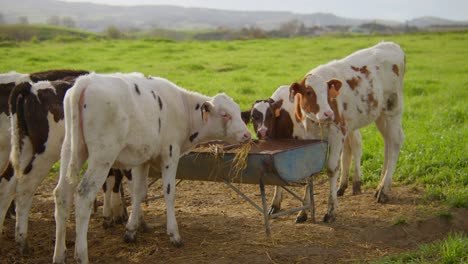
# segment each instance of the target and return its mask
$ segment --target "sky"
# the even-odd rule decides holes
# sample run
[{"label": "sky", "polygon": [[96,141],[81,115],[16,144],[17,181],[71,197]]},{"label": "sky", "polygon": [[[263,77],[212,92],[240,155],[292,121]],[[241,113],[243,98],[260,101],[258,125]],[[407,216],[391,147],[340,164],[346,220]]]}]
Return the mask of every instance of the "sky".
[{"label": "sky", "polygon": [[374,19],[379,19],[403,21],[418,17],[427,16],[435,16],[448,19],[468,21],[468,0],[324,0],[220,0],[117,0],[64,0],[70,2],[89,2],[113,5],[174,5],[186,7],[198,7],[231,10],[254,11],[289,11],[297,13],[314,13],[319,12],[332,13],[339,16],[351,18]]}]

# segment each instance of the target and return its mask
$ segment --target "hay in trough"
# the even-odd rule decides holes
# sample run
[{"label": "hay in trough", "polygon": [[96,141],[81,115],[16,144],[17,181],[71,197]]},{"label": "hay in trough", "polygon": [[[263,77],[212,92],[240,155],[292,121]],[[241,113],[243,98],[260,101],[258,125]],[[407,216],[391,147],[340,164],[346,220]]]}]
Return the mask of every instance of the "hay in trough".
[{"label": "hay in trough", "polygon": [[214,166],[210,172],[209,178],[215,178],[218,176],[228,176],[225,178],[234,179],[241,176],[243,172],[247,167],[247,161],[248,155],[251,149],[251,143],[240,144],[232,145],[225,145],[220,142],[210,143],[201,145],[195,148],[193,152],[202,153],[206,153],[211,154],[214,160],[219,159],[224,157],[225,153],[233,153],[235,154],[230,167],[229,175],[221,175],[223,163],[219,163],[219,166]]},{"label": "hay in trough", "polygon": [[233,164],[231,172],[233,172],[233,177],[231,178],[236,178],[240,176],[241,176],[242,172],[247,168],[247,160],[251,147],[251,143],[249,142],[250,143],[241,144],[239,148],[236,149],[235,156],[233,160]]}]

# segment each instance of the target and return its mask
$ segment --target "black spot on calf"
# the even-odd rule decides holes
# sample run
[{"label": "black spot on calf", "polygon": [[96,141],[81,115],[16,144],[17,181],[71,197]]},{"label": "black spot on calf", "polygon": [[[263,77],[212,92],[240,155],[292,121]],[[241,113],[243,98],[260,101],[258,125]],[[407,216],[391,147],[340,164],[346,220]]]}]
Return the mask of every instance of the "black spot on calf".
[{"label": "black spot on calf", "polygon": [[161,133],[161,118],[158,119],[159,127],[159,133]]},{"label": "black spot on calf", "polygon": [[197,103],[195,109],[195,110],[199,110],[200,106],[201,105]]},{"label": "black spot on calf", "polygon": [[189,137],[190,142],[193,142],[198,135],[198,132],[196,132]]},{"label": "black spot on calf", "polygon": [[47,80],[50,81],[61,80],[66,78],[67,77],[78,77],[89,73],[88,71],[76,70],[48,70],[50,71],[45,71],[41,72],[31,73],[30,76],[31,81],[35,82]]},{"label": "black spot on calf", "polygon": [[171,144],[169,148],[170,152],[170,157],[172,157],[172,146]]},{"label": "black spot on calf", "polygon": [[2,173],[0,176],[0,181],[1,183],[2,179],[6,179],[8,181],[11,179],[14,174],[14,172],[11,162],[9,162],[7,167]]},{"label": "black spot on calf", "polygon": [[167,185],[167,191],[166,189],[167,194],[170,194],[170,184]]},{"label": "black spot on calf", "polygon": [[10,83],[0,84],[0,114],[4,114],[9,115],[9,110],[8,106],[9,106],[8,102],[9,98],[11,92],[15,86],[15,83],[13,82]]},{"label": "black spot on calf", "polygon": [[153,97],[156,101],[156,96],[154,92],[155,91],[151,91]]},{"label": "black spot on calf", "polygon": [[134,84],[135,90],[138,95],[141,95],[141,93],[139,89],[137,84]]},{"label": "black spot on calf", "polygon": [[161,111],[163,107],[163,104],[161,99],[158,95],[158,101],[160,108]]}]

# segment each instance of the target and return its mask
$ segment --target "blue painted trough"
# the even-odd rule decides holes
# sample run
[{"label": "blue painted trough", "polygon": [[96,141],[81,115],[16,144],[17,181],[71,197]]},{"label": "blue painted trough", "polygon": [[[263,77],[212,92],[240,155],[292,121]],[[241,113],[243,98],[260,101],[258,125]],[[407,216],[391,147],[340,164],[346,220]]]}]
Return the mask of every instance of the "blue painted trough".
[{"label": "blue painted trough", "polygon": [[[316,140],[271,140],[267,141],[255,141],[251,143],[251,148],[247,156],[245,169],[240,171],[233,169],[236,150],[240,145],[221,145],[219,153],[214,153],[212,149],[208,148],[208,143],[194,150],[180,159],[176,178],[183,180],[218,181],[226,184],[259,211],[263,214],[266,233],[270,236],[270,228],[269,219],[303,210],[311,209],[312,221],[315,221],[315,215],[313,193],[313,175],[319,173],[323,167],[327,156],[328,145],[326,141]],[[267,205],[264,185],[273,185],[280,186],[290,193],[297,199],[303,202],[303,206],[269,215]],[[259,184],[262,200],[262,207],[258,205],[231,183]],[[306,184],[310,190],[311,205],[304,204],[304,200],[285,186]]]},{"label": "blue painted trough", "polygon": [[206,146],[196,149],[180,159],[177,174],[177,178],[188,180],[219,181],[227,180],[232,183],[259,184],[259,177],[261,177],[265,185],[275,185],[282,186],[293,185],[321,171],[325,162],[328,145],[326,141],[314,140],[269,140],[267,141],[255,141],[251,143],[251,147],[247,159],[247,166],[244,170],[237,173],[233,169],[233,162],[235,155],[235,151],[240,145],[226,145],[222,148],[219,155],[207,150]]}]

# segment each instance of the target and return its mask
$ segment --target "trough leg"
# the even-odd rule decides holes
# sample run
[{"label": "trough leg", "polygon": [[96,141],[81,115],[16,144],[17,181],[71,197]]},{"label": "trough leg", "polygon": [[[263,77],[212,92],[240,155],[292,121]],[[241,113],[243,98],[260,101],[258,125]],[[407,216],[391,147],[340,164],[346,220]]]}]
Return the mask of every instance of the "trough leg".
[{"label": "trough leg", "polygon": [[263,214],[264,218],[264,222],[266,234],[269,238],[271,234],[271,230],[269,220],[268,208],[266,198],[265,191],[265,187],[261,176],[259,179],[259,183],[262,200]]},{"label": "trough leg", "polygon": [[313,180],[313,176],[312,176],[308,179],[307,184],[307,188],[309,188],[310,202],[311,209],[310,207],[311,213],[311,217],[312,223],[316,223],[315,218],[315,206],[314,197]]}]

